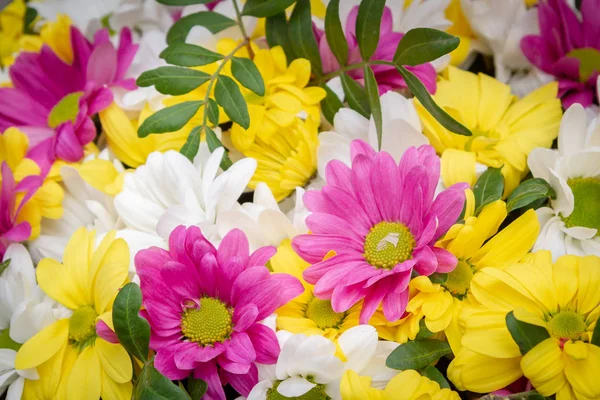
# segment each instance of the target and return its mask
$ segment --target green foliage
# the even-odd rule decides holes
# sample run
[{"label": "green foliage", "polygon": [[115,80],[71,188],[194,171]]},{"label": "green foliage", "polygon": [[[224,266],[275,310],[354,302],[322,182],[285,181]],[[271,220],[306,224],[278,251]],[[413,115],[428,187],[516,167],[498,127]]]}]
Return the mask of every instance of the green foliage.
[{"label": "green foliage", "polygon": [[233,75],[243,86],[260,96],[265,96],[265,87],[263,79],[258,69],[252,60],[244,58],[233,57],[231,69]]},{"label": "green foliage", "polygon": [[334,117],[335,115],[343,105],[341,101],[335,93],[325,84],[321,84],[321,87],[325,90],[327,94],[325,98],[321,102],[321,109],[326,119],[332,124],[333,124]]},{"label": "green foliage", "polygon": [[591,341],[590,343],[592,344],[600,347],[600,321],[599,323],[597,320],[596,325],[593,331]]},{"label": "green foliage", "polygon": [[180,150],[181,155],[182,154],[192,162],[198,152],[200,143],[200,133],[201,127],[195,127],[191,132],[187,139],[185,143]]},{"label": "green foliage", "polygon": [[432,339],[426,339],[417,341],[410,341],[397,347],[388,357],[385,364],[390,368],[400,370],[412,369],[419,370],[425,368],[442,357],[451,353],[450,345],[446,342]]},{"label": "green foliage", "polygon": [[220,114],[219,108],[218,105],[214,99],[210,98],[209,98],[204,110],[207,115],[207,117],[210,122],[213,126],[217,126],[219,124]]},{"label": "green foliage", "polygon": [[478,215],[485,206],[491,203],[501,199],[504,188],[504,179],[501,173],[501,168],[488,167],[488,168],[478,179],[473,188],[473,191],[475,199],[475,215]]},{"label": "green foliage", "polygon": [[142,123],[138,130],[138,136],[142,138],[154,133],[163,133],[176,131],[184,127],[189,120],[196,114],[203,102],[204,101],[187,101],[160,110],[149,117]]},{"label": "green foliage", "polygon": [[0,263],[0,277],[4,271],[9,267],[11,260],[12,259],[8,259]]},{"label": "green foliage", "polygon": [[421,371],[422,375],[439,384],[441,389],[445,388],[450,389],[450,385],[443,375],[440,373],[438,369],[431,365],[426,367],[426,368]]},{"label": "green foliage", "polygon": [[289,35],[292,49],[297,58],[305,58],[310,61],[313,73],[319,77],[322,73],[322,65],[317,42],[313,32],[310,0],[298,0],[295,6],[289,21]]},{"label": "green foliage", "polygon": [[447,282],[448,278],[448,273],[437,273],[437,272],[432,274],[428,277],[432,283],[437,284],[444,284]]},{"label": "green foliage", "polygon": [[549,198],[554,199],[556,198],[556,194],[551,186],[542,178],[532,178],[521,183],[510,195],[507,200],[507,210],[509,213],[517,209],[529,206],[533,203],[540,200]]},{"label": "green foliage", "polygon": [[223,59],[222,55],[199,46],[185,43],[174,43],[161,52],[160,57],[170,64],[186,67],[193,67],[207,65]]},{"label": "green foliage", "polygon": [[353,79],[344,73],[341,76],[341,82],[349,107],[357,112],[366,118],[370,117],[371,112],[369,103],[369,99],[363,87]]},{"label": "green foliage", "polygon": [[206,141],[210,151],[213,152],[219,147],[223,147],[225,151],[224,152],[220,165],[221,169],[225,171],[232,166],[232,162],[229,157],[224,147],[214,131],[210,127],[205,127]]},{"label": "green foliage", "polygon": [[215,101],[223,108],[225,112],[233,122],[238,124],[245,129],[248,129],[250,124],[250,118],[249,116],[246,102],[238,86],[233,79],[223,75],[219,75],[215,89]]},{"label": "green foliage", "polygon": [[200,400],[206,392],[208,387],[206,382],[200,379],[194,379],[190,377],[187,382],[187,387],[188,393],[192,400]]},{"label": "green foliage", "polygon": [[328,5],[326,10],[325,27],[326,38],[332,52],[340,64],[341,65],[346,65],[348,57],[348,45],[342,26],[339,15],[339,6],[340,0],[331,0]]},{"label": "green foliage", "polygon": [[204,72],[192,69],[179,67],[165,66],[143,72],[138,78],[136,82],[138,86],[143,87],[155,86],[156,90],[163,94],[176,95],[182,95],[190,92],[210,80],[210,75]]},{"label": "green foliage", "polygon": [[155,369],[151,364],[146,364],[144,367],[135,387],[134,396],[135,400],[189,400],[190,396],[182,389]]},{"label": "green foliage", "polygon": [[150,333],[150,327],[147,321],[139,316],[139,314],[142,304],[142,294],[140,288],[137,284],[129,282],[119,292],[114,302],[112,313],[113,323],[116,335],[119,341],[128,352],[138,359],[145,362],[148,358],[148,353]]},{"label": "green foliage", "polygon": [[385,6],[385,0],[362,0],[360,3],[356,23],[356,38],[359,48],[361,56],[364,61],[368,61],[374,53],[377,47],[379,41],[381,20]]},{"label": "green foliage", "polygon": [[289,61],[295,58],[294,50],[292,48],[292,43],[290,39],[289,30],[286,14],[283,12],[271,17],[266,18],[265,28],[266,32],[266,37],[269,47],[281,46],[285,53],[288,61]]},{"label": "green foliage", "polygon": [[426,319],[421,319],[419,322],[419,331],[416,336],[414,340],[417,341],[426,339],[432,336],[433,336],[434,333],[430,331],[426,325],[425,320]]},{"label": "green foliage", "polygon": [[381,150],[382,140],[382,114],[378,86],[373,72],[370,66],[364,66],[365,88],[372,116],[374,120],[378,141],[378,149]]},{"label": "green foliage", "polygon": [[581,82],[586,82],[596,71],[600,71],[600,51],[594,48],[582,48],[573,50],[567,54],[567,57],[577,59],[579,62],[579,78]]},{"label": "green foliage", "polygon": [[394,58],[395,65],[406,65],[413,66],[433,61],[442,56],[449,53],[458,47],[460,40],[456,37],[439,30],[428,28],[416,28],[408,31],[402,38],[397,48]]},{"label": "green foliage", "polygon": [[237,25],[235,21],[218,13],[207,11],[203,11],[186,16],[174,23],[167,33],[167,43],[170,45],[176,43],[184,43],[189,32],[193,27],[198,25],[203,26],[214,34],[232,26]]},{"label": "green foliage", "polygon": [[285,10],[295,2],[295,0],[247,0],[244,6],[242,11],[242,15],[247,15],[257,17],[270,17],[285,11]]},{"label": "green foliage", "polygon": [[546,329],[542,327],[517,320],[512,310],[506,317],[506,325],[513,339],[518,346],[522,355],[526,355],[525,354],[550,336]]}]

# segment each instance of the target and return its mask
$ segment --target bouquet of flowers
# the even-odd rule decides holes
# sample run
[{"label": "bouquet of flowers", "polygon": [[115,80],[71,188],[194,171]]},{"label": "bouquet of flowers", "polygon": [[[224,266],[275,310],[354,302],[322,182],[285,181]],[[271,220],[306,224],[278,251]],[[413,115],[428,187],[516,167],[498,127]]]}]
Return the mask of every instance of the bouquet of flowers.
[{"label": "bouquet of flowers", "polygon": [[317,400],[600,399],[600,0],[13,0],[0,2],[0,400],[130,400],[179,399]]}]

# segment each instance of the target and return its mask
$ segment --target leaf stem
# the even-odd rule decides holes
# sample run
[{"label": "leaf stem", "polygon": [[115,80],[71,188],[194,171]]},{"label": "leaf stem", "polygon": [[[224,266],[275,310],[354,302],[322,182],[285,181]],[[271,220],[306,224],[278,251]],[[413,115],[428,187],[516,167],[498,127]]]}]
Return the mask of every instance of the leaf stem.
[{"label": "leaf stem", "polygon": [[248,49],[250,59],[254,59],[254,54],[252,49],[251,46],[251,41],[249,36],[246,31],[245,26],[243,23],[241,13],[239,7],[237,3],[237,0],[232,0],[232,1],[236,15],[237,22],[242,35],[243,35],[244,39],[247,43],[246,42]]},{"label": "leaf stem", "polygon": [[325,75],[320,78],[316,83],[317,84],[323,83],[331,79],[341,75],[342,73],[372,65],[387,65],[394,66],[394,62],[383,60],[369,60],[368,62],[362,61],[358,63],[345,66],[341,67],[339,70]]}]

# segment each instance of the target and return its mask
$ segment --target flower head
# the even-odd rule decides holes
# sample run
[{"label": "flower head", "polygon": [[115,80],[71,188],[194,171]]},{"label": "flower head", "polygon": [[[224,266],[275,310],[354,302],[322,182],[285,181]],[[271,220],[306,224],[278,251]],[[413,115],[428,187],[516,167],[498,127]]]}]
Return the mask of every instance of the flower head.
[{"label": "flower head", "polygon": [[[463,347],[449,367],[448,376],[459,389],[480,392],[487,392],[503,388],[524,375],[538,392],[545,396],[556,394],[557,398],[600,398],[600,383],[594,378],[600,369],[600,348],[590,343],[593,331],[599,317],[600,295],[597,288],[600,283],[600,258],[593,256],[582,257],[572,256],[562,256],[553,265],[550,252],[541,251],[526,256],[521,263],[511,265],[502,270],[494,268],[485,268],[474,276],[471,288],[475,301],[473,305],[465,306],[460,316],[465,330],[462,341]],[[507,314],[512,311],[516,319],[543,328],[543,336],[547,336],[523,355],[507,328]]]},{"label": "flower head", "polygon": [[471,130],[473,136],[464,136],[453,133],[444,128],[420,103],[415,104],[424,127],[424,133],[441,157],[442,163],[441,173],[443,182],[446,186],[459,182],[465,182],[475,185],[477,165],[500,168],[505,179],[505,195],[510,194],[518,185],[527,172],[527,154],[536,147],[550,147],[557,135],[562,112],[559,99],[556,98],[557,87],[555,83],[548,84],[518,101],[511,93],[510,87],[493,78],[482,74],[478,75],[449,66],[445,80],[438,82],[438,90],[433,97],[438,104]]},{"label": "flower head", "polygon": [[139,251],[135,260],[137,272],[140,278],[145,314],[151,326],[151,348],[156,351],[155,367],[169,379],[183,379],[191,374],[208,382],[208,396],[217,399],[225,399],[221,381],[228,382],[241,394],[247,395],[258,380],[256,363],[274,364],[280,351],[274,331],[259,322],[273,313],[276,309],[301,293],[303,288],[296,278],[286,274],[271,274],[264,265],[275,252],[274,247],[264,247],[249,255],[247,239],[241,231],[233,230],[224,238],[217,251],[202,234],[199,228],[179,226],[170,234],[168,251],[156,248]]},{"label": "flower head", "polygon": [[17,369],[37,368],[40,379],[25,381],[24,398],[64,398],[68,400],[86,398],[108,398],[122,400],[131,398],[132,388],[132,363],[127,351],[119,344],[110,343],[97,335],[96,325],[99,320],[112,327],[112,305],[118,290],[126,282],[129,263],[129,249],[124,239],[115,239],[115,232],[108,233],[94,251],[95,233],[82,228],[73,235],[65,251],[64,264],[49,258],[44,259],[37,265],[36,276],[40,287],[47,295],[71,311],[69,317],[62,318],[46,327],[26,342],[18,351],[15,363]]},{"label": "flower head", "polygon": [[587,77],[580,76],[579,61],[575,58],[570,57],[570,53],[574,50],[586,48],[600,52],[600,23],[597,18],[599,4],[597,0],[582,0],[581,5],[581,19],[565,0],[546,0],[540,2],[537,8],[540,33],[536,35],[529,35],[524,37],[521,42],[521,49],[530,62],[544,72],[555,77],[559,85],[559,94],[566,109],[574,103],[581,103],[585,108],[598,101],[596,93],[598,70]]},{"label": "flower head", "polygon": [[[352,143],[352,168],[336,160],[328,164],[326,173],[327,185],[318,191],[308,191],[304,196],[304,202],[313,213],[307,219],[307,225],[312,234],[296,236],[293,241],[294,250],[305,260],[313,265],[304,271],[303,276],[308,283],[315,284],[314,294],[321,299],[330,299],[335,312],[347,311],[360,300],[365,299],[360,316],[361,323],[366,323],[382,302],[385,317],[392,322],[398,320],[404,313],[408,299],[408,286],[413,270],[422,275],[429,275],[435,272],[450,272],[456,265],[456,258],[444,249],[434,247],[435,243],[457,219],[463,206],[465,184],[458,184],[441,193],[434,199],[434,193],[439,177],[439,159],[431,146],[412,147],[405,152],[398,166],[389,153],[381,152],[377,153],[365,142],[357,140]],[[330,251],[336,252],[334,256],[323,260]]]}]

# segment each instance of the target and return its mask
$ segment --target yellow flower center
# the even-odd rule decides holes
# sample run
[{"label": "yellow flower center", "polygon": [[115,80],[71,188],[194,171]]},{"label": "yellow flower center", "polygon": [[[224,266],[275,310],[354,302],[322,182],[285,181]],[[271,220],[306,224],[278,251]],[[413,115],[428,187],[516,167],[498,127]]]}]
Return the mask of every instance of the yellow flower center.
[{"label": "yellow flower center", "polygon": [[346,315],[345,313],[338,313],[333,310],[329,300],[322,300],[314,297],[308,304],[305,314],[307,318],[313,321],[319,329],[325,329],[337,327],[342,323]]},{"label": "yellow flower center", "polygon": [[[304,394],[300,396],[291,397],[287,397],[282,395],[277,391],[277,387],[280,385],[281,381],[277,381],[272,388],[268,390],[266,398],[268,400],[330,400],[331,398],[326,394],[325,389],[325,385],[318,384],[310,390]],[[311,380],[309,376],[309,381]]]},{"label": "yellow flower center", "polygon": [[378,268],[391,269],[396,265],[411,258],[414,247],[416,242],[409,229],[401,223],[384,221],[373,226],[367,235],[364,246],[364,255],[367,261],[373,266]]},{"label": "yellow flower center", "polygon": [[567,227],[584,227],[598,230],[597,237],[600,233],[600,209],[598,205],[600,202],[600,179],[594,178],[574,178],[568,180],[568,184],[573,193],[575,202],[573,212],[567,217],[562,217]]},{"label": "yellow flower center", "polygon": [[555,338],[576,340],[580,338],[582,334],[586,331],[587,326],[585,322],[584,317],[572,311],[561,311],[552,317],[548,322],[549,333]]},{"label": "yellow flower center", "polygon": [[466,261],[460,260],[459,261],[455,269],[449,273],[446,283],[444,285],[448,291],[452,294],[458,296],[462,296],[466,295],[469,289],[471,281],[473,277],[473,271],[470,265]]},{"label": "yellow flower center", "polygon": [[203,346],[212,345],[217,342],[222,342],[229,338],[232,331],[232,312],[223,302],[214,298],[206,297],[199,300],[200,304],[198,308],[188,308],[182,313],[181,320],[181,327],[184,337]]},{"label": "yellow flower center", "polygon": [[69,320],[69,338],[75,346],[81,349],[94,342],[96,338],[96,320],[98,315],[92,306],[82,306],[73,312],[73,313]]}]

